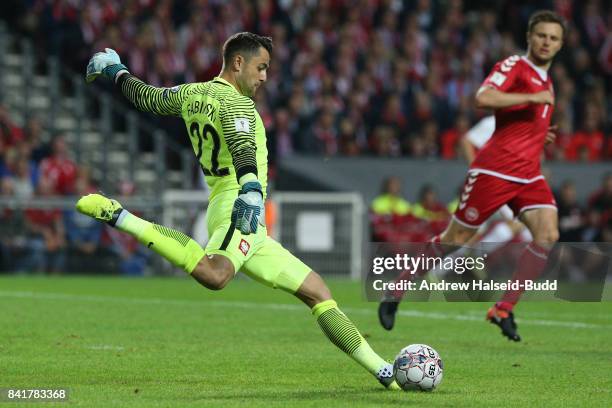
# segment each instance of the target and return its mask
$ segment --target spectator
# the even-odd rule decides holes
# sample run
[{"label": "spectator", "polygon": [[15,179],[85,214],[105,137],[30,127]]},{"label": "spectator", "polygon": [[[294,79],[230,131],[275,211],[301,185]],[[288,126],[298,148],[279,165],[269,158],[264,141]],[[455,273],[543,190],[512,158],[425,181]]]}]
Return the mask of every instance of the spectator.
[{"label": "spectator", "polygon": [[380,157],[389,157],[398,156],[400,153],[400,146],[395,133],[395,130],[391,127],[381,125],[376,127],[373,131],[370,142],[373,152]]},{"label": "spectator", "polygon": [[556,138],[554,143],[545,146],[546,159],[559,160],[565,160],[566,151],[571,142],[573,133],[570,118],[566,116],[556,116],[560,119],[554,121],[558,127],[556,133]]},{"label": "spectator", "polygon": [[[79,268],[86,270],[96,270],[95,265],[98,259],[94,255],[99,248],[103,224],[78,212],[74,208],[64,211],[63,216],[67,240],[70,245],[71,258],[75,256],[79,259]],[[87,194],[97,192],[90,177],[90,170],[84,167],[79,169],[78,176],[75,183],[75,192],[77,196],[82,196]]]},{"label": "spectator", "polygon": [[50,146],[43,143],[43,136],[44,130],[42,121],[39,117],[33,116],[28,119],[24,128],[25,141],[29,144],[31,151],[31,158],[37,165],[45,158],[51,155]]},{"label": "spectator", "polygon": [[[25,212],[25,223],[28,236],[25,256],[17,266],[17,270],[29,272],[44,272],[59,273],[64,271],[65,259],[65,232],[62,217],[62,212],[58,209],[27,209]],[[54,193],[52,180],[43,177],[39,182],[36,197],[50,197]]]},{"label": "spectator", "polygon": [[42,160],[40,164],[40,174],[51,182],[52,192],[55,194],[68,195],[73,193],[77,174],[77,166],[69,157],[68,149],[65,141],[65,137],[61,134],[57,134],[51,141],[51,156]]},{"label": "spectator", "polygon": [[0,105],[0,156],[7,149],[23,139],[23,133],[22,129],[15,125],[10,118],[9,114],[5,107]]},{"label": "spectator", "polygon": [[[119,268],[122,274],[130,276],[141,276],[143,275],[151,252],[147,250],[139,243],[137,239],[130,235],[122,233],[114,228],[106,228],[106,232],[110,241],[110,245],[111,250],[120,257]],[[120,199],[132,196],[135,192],[135,185],[129,182],[122,182],[119,191],[121,195]]]},{"label": "spectator", "polygon": [[277,157],[279,158],[289,156],[294,153],[294,145],[293,136],[295,132],[294,126],[296,122],[292,122],[286,109],[282,108],[277,110],[274,115],[274,123],[267,135],[268,137],[269,153],[271,157],[271,163],[274,164],[277,162],[273,159]]},{"label": "spectator", "polygon": [[339,134],[340,154],[347,156],[357,156],[360,154],[361,148],[358,140],[358,136],[354,125],[352,121],[348,118],[344,118],[340,120],[339,130]]},{"label": "spectator", "polygon": [[587,114],[584,125],[582,130],[575,133],[572,137],[565,149],[565,156],[567,160],[574,161],[600,161],[603,157],[605,142],[604,135],[598,125],[598,119],[593,111]]},{"label": "spectator", "polygon": [[387,99],[384,109],[383,109],[379,123],[389,126],[394,127],[400,135],[407,133],[408,121],[402,110],[400,96],[397,94],[391,94]]},{"label": "spectator", "polygon": [[16,148],[12,147],[5,151],[3,159],[0,163],[0,179],[12,179],[16,172],[17,167],[17,163],[19,159],[19,154]]},{"label": "spectator", "polygon": [[603,224],[609,219],[612,218],[612,173],[606,173],[602,180],[602,185],[600,189],[593,193],[589,199],[589,210],[599,213]]},{"label": "spectator", "polygon": [[609,243],[607,244],[612,243],[612,218],[610,218],[602,227],[600,231],[600,236],[596,237],[596,241],[600,242]]},{"label": "spectator", "polygon": [[37,176],[35,167],[29,162],[27,158],[22,156],[17,160],[15,174],[12,178],[13,190],[13,194],[17,199],[25,201],[33,197],[35,188],[37,184]]},{"label": "spectator", "polygon": [[469,129],[469,119],[464,115],[459,115],[456,120],[454,127],[449,129],[442,133],[440,140],[441,158],[446,159],[454,159],[458,157],[460,150],[460,142]]},{"label": "spectator", "polygon": [[603,16],[605,14],[601,8],[600,1],[590,0],[585,3],[582,14],[582,17],[579,22],[579,26],[584,35],[588,47],[593,51],[597,51],[604,41],[607,34],[607,28]]},{"label": "spectator", "polygon": [[450,77],[452,78],[448,81],[447,90],[448,99],[452,108],[456,109],[463,103],[465,104],[464,100],[472,97],[474,89],[478,88],[479,84],[473,77],[472,68],[473,64],[471,60],[467,58],[465,58],[458,63],[459,67],[455,70],[458,71]]},{"label": "spectator", "polygon": [[380,195],[373,200],[371,207],[373,214],[381,216],[394,215],[398,215],[403,216],[409,214],[411,206],[409,202],[404,199],[401,194],[401,188],[402,186],[400,178],[395,176],[391,176],[384,180]]},{"label": "spectator", "polygon": [[[25,236],[26,232],[23,214],[23,212],[9,209],[0,209],[0,271],[15,270],[15,261],[23,256],[23,250],[27,241]],[[10,188],[13,186],[2,186],[7,182],[0,179],[0,195],[3,195],[2,188]],[[11,190],[6,195],[12,195]]]},{"label": "spectator", "polygon": [[560,234],[559,241],[564,242],[579,242],[581,238],[584,225],[584,212],[577,200],[575,185],[571,180],[565,180],[562,185],[559,192],[556,197],[559,222],[559,230]]},{"label": "spectator", "polygon": [[318,144],[318,152],[326,156],[332,156],[337,154],[338,150],[337,130],[334,121],[335,120],[334,116],[331,112],[327,111],[322,113],[315,125],[312,132]]},{"label": "spectator", "polygon": [[608,76],[612,76],[612,29],[608,27],[608,33],[599,53],[599,59],[602,69]]},{"label": "spectator", "polygon": [[408,149],[412,157],[417,158],[437,157],[439,147],[438,140],[438,127],[435,121],[429,120],[423,124],[423,125],[420,133],[408,139]]},{"label": "spectator", "polygon": [[419,197],[419,201],[412,206],[412,213],[415,217],[430,221],[439,221],[446,220],[449,215],[446,207],[442,203],[438,201],[436,193],[432,185],[427,184],[420,188]]}]

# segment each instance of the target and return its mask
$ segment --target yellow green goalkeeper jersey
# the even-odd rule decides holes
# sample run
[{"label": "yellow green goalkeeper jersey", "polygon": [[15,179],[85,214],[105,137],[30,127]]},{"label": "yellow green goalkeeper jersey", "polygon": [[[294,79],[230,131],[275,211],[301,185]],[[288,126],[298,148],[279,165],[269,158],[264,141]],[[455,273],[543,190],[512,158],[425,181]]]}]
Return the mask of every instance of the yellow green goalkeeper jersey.
[{"label": "yellow green goalkeeper jersey", "polygon": [[238,181],[244,174],[252,173],[257,176],[265,194],[267,182],[267,156],[266,135],[262,120],[250,98],[242,95],[227,81],[219,77],[207,82],[180,85],[170,88],[159,88],[149,85],[129,74],[123,74],[117,82],[122,92],[139,110],[159,115],[171,115],[183,117],[192,145],[211,192],[211,199],[220,192],[240,188]]}]

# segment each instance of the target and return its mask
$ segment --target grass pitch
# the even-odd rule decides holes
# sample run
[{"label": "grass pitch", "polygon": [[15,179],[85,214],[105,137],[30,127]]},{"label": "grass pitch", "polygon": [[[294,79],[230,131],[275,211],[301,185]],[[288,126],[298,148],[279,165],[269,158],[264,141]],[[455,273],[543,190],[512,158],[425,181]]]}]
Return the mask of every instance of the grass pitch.
[{"label": "grass pitch", "polygon": [[291,296],[240,278],[220,292],[210,292],[187,278],[156,278],[146,279],[67,277],[0,277],[0,388],[70,388],[69,402],[44,404],[44,406],[105,407],[285,407],[292,406],[327,407],[348,406],[507,407],[612,406],[612,303],[565,303],[523,302],[517,309],[519,328],[524,341],[517,344],[502,338],[497,328],[483,321],[488,303],[404,303],[395,330],[386,333],[377,323],[376,304],[362,301],[359,284],[340,280],[328,280],[338,304],[362,331],[375,350],[388,359],[410,343],[427,343],[439,351],[445,363],[444,381],[433,393],[385,391],[372,377],[326,340],[306,307]]}]

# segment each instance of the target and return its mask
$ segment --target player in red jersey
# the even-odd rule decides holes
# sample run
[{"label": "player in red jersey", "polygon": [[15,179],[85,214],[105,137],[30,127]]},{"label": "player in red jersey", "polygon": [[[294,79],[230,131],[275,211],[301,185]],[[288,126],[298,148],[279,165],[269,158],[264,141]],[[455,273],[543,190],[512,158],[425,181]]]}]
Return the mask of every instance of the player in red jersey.
[{"label": "player in red jersey", "polygon": [[[533,237],[533,242],[525,249],[513,278],[519,280],[537,276],[545,268],[548,252],[558,238],[557,213],[555,200],[550,188],[541,173],[540,160],[544,145],[552,129],[550,124],[554,103],[554,94],[552,82],[548,72],[554,57],[561,48],[565,31],[565,24],[561,17],[551,11],[538,11],[531,16],[528,23],[527,38],[528,49],[526,56],[511,56],[496,64],[476,94],[475,101],[479,108],[495,110],[495,133],[478,153],[470,166],[457,209],[447,229],[441,234],[433,238],[426,251],[428,256],[444,256],[452,252],[451,245],[462,245],[468,242],[487,219],[501,207],[507,204],[516,216],[527,226]],[[487,319],[501,328],[502,334],[514,341],[520,341],[514,320],[513,308],[520,296],[521,292],[509,292],[487,312]],[[379,319],[384,328],[390,330],[393,326],[399,302],[404,292],[397,291],[379,305]],[[414,274],[421,275],[428,271],[405,271],[398,279],[410,279]]]}]

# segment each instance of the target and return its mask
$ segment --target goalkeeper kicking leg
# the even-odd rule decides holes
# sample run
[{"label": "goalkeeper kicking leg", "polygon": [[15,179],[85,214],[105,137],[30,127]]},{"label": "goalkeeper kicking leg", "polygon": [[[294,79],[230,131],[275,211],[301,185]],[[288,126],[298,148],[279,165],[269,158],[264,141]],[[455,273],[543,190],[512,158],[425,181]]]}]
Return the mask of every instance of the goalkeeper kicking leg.
[{"label": "goalkeeper kicking leg", "polygon": [[130,213],[126,210],[115,200],[107,198],[99,194],[90,194],[81,198],[77,203],[76,207],[79,212],[106,223],[137,238],[140,243],[155,251],[174,265],[183,269],[190,274],[201,284],[211,290],[220,290],[234,277],[234,269],[232,264],[228,259],[221,256],[205,255],[204,249],[190,237],[179,231],[149,222]]},{"label": "goalkeeper kicking leg", "polygon": [[[76,209],[82,213],[112,226],[137,238],[139,242],[158,253],[174,265],[182,268],[201,284],[211,290],[219,290],[225,287],[241,268],[254,279],[269,286],[280,288],[292,293],[310,307],[317,322],[328,339],[372,374],[388,389],[399,389],[393,378],[393,367],[374,352],[352,322],[338,307],[321,277],[309,268],[275,241],[266,236],[265,227],[259,228],[257,233],[244,235],[232,224],[215,228],[206,250],[182,232],[146,221],[128,212],[116,201],[97,194],[90,194],[77,201]],[[227,205],[222,199],[210,203],[209,213],[214,213],[215,208]],[[230,199],[234,200],[235,195],[230,193]]]},{"label": "goalkeeper kicking leg", "polygon": [[336,302],[332,299],[331,294],[321,277],[312,270],[294,295],[310,307],[317,322],[328,339],[372,374],[386,387],[390,389],[400,389],[394,380],[392,364],[384,360],[376,353],[372,349],[353,323],[338,307]]}]

